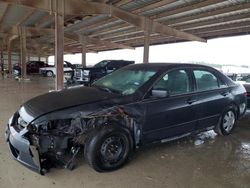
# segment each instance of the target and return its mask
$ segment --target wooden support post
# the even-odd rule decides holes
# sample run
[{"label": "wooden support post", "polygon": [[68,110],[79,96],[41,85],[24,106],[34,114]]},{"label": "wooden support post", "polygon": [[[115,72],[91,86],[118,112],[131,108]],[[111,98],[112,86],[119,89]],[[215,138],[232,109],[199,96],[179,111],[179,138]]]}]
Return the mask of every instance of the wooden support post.
[{"label": "wooden support post", "polygon": [[58,90],[63,89],[63,88],[64,82],[63,84],[64,76],[64,70],[63,68],[64,60],[64,19],[63,10],[64,12],[64,1],[60,0],[54,0],[56,1],[55,19],[55,57],[56,75],[56,84],[55,89]]},{"label": "wooden support post", "polygon": [[21,76],[23,79],[27,79],[26,60],[27,51],[26,46],[26,32],[25,27],[20,27],[21,34],[20,38],[21,50]]},{"label": "wooden support post", "polygon": [[148,63],[149,61],[149,51],[150,41],[150,37],[152,22],[150,19],[145,18],[144,27],[144,50],[143,59],[143,63]]},{"label": "wooden support post", "polygon": [[46,56],[45,61],[46,64],[48,64],[48,56]]},{"label": "wooden support post", "polygon": [[82,64],[85,68],[86,64],[86,38],[85,37],[81,35],[80,37],[82,49]]},{"label": "wooden support post", "polygon": [[1,73],[4,78],[4,63],[3,50],[3,46],[4,48],[3,42],[2,42],[0,54],[0,58],[1,72]]},{"label": "wooden support post", "polygon": [[11,41],[8,41],[7,49],[8,59],[8,67],[9,75],[13,74],[12,73],[12,65],[11,56],[12,58],[11,53]]},{"label": "wooden support post", "polygon": [[41,56],[39,54],[38,59],[38,61],[41,61]]}]

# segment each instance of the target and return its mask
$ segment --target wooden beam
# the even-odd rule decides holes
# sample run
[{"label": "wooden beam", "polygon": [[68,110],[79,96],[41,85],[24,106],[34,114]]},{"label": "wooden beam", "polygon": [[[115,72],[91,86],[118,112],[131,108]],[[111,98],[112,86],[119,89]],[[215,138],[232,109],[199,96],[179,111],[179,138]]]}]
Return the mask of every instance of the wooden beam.
[{"label": "wooden beam", "polygon": [[28,78],[27,77],[26,62],[27,49],[26,48],[26,31],[24,27],[20,27],[20,34],[21,32],[20,41],[20,45],[21,49],[20,47],[21,51],[20,53],[21,55],[21,77],[24,79]]},{"label": "wooden beam", "polygon": [[145,21],[145,27],[144,25],[145,29],[144,42],[144,48],[143,59],[143,63],[149,63],[149,52],[150,40],[150,36],[152,25],[152,24],[151,20],[147,19]]},{"label": "wooden beam", "polygon": [[86,37],[81,35],[80,37],[82,50],[81,55],[82,53],[82,61],[81,63],[85,68],[86,64]]},{"label": "wooden beam", "polygon": [[12,65],[11,56],[12,58],[11,53],[11,40],[8,41],[7,49],[8,63],[8,69],[10,76],[12,73]]},{"label": "wooden beam", "polygon": [[1,43],[0,56],[0,65],[2,77],[4,77],[4,56],[3,58],[4,44],[2,40]]},{"label": "wooden beam", "polygon": [[[173,36],[174,37],[183,39],[187,40],[191,40],[203,42],[205,42],[207,41],[197,36],[191,35],[193,34],[186,33],[182,31],[178,31],[178,30],[172,28],[155,21],[151,20],[152,22],[152,32],[159,33],[163,35]],[[112,15],[121,19],[131,24],[141,28],[144,29],[144,23],[147,18],[121,10],[117,8],[111,8],[111,15]]]},{"label": "wooden beam", "polygon": [[50,19],[54,18],[53,17],[53,15],[47,14],[41,18],[35,25],[36,27],[41,28],[41,27],[44,23]]},{"label": "wooden beam", "polygon": [[[159,0],[156,2],[154,2],[142,7],[143,8],[136,8],[136,9],[131,12],[135,14],[136,14],[149,10],[165,5],[175,2],[177,0]],[[93,24],[80,29],[75,32],[81,32],[85,33],[84,32],[95,27],[97,27],[97,25],[105,25],[105,24],[113,22],[117,20],[118,19],[112,18],[108,18],[110,19],[102,20],[98,23]],[[115,4],[116,6],[118,5],[116,4]],[[87,34],[89,34],[88,31]]]},{"label": "wooden beam", "polygon": [[[107,40],[101,40],[97,38],[89,37],[86,36],[86,39],[87,43],[96,44],[103,44],[107,46],[111,46],[115,48],[128,49],[134,49],[133,47],[117,43],[111,42]],[[30,27],[26,27],[26,36],[37,36],[50,35],[54,35],[54,29],[42,28]],[[18,27],[16,26],[12,26],[11,29],[9,27],[5,28],[2,26],[0,26],[0,33],[7,33],[12,35],[16,35],[14,36],[17,37],[19,33],[18,31]],[[69,32],[65,32],[65,37],[76,41],[80,43],[81,42],[79,36],[75,33]]]},{"label": "wooden beam", "polygon": [[2,14],[0,14],[0,25],[2,23],[7,12],[9,8],[9,5],[7,4],[1,4],[1,6],[3,6]]},{"label": "wooden beam", "polygon": [[[247,13],[235,14],[233,15],[231,14],[224,17],[222,17],[215,19],[213,18],[207,19],[203,21],[199,21],[192,23],[187,23],[177,24],[177,25],[176,29],[187,31],[190,29],[192,29],[198,27],[208,27],[211,25],[219,25],[220,23],[223,24],[230,21],[244,21],[245,18],[249,18],[250,16],[250,12],[245,12]],[[140,34],[144,31],[137,31],[137,29],[136,28],[128,29],[127,30],[125,26],[125,29],[120,32],[116,32],[114,35],[113,33],[109,34],[100,36],[104,39],[113,40],[121,39],[122,37],[126,38],[135,36],[136,35]],[[173,24],[172,26],[173,28],[176,24]]]},{"label": "wooden beam", "polygon": [[[132,47],[130,47],[122,44],[110,42],[110,41],[98,39],[99,38],[90,37],[86,37],[86,39],[87,43],[96,44],[104,45],[109,46],[111,46],[117,48],[131,49],[135,49]],[[77,35],[73,33],[67,33],[69,32],[65,33],[65,37],[68,38],[72,39],[79,42],[80,41],[80,37]]]},{"label": "wooden beam", "polygon": [[29,11],[18,21],[16,25],[19,26],[17,25],[22,25],[26,20],[32,16],[35,11],[34,9],[29,9],[31,10],[27,10]]},{"label": "wooden beam", "polygon": [[[76,0],[72,0],[68,1],[69,0],[65,1],[65,7],[64,11],[62,10],[61,14],[64,13],[67,15],[75,15],[98,14],[106,14],[111,15],[143,29],[144,29],[144,25],[145,17],[134,14],[115,7],[113,6],[101,3],[92,2]],[[172,28],[154,21],[152,21],[152,32],[161,33],[159,34],[167,35],[187,40],[191,40],[195,41],[206,42],[206,40],[194,35],[183,32]],[[0,0],[7,3],[18,4],[44,10],[46,11],[53,12],[53,7],[55,7],[55,1],[51,1],[52,5],[47,1],[38,1],[40,2],[34,1],[24,0],[20,1],[10,0]]]},{"label": "wooden beam", "polygon": [[55,88],[56,90],[60,90],[63,89],[64,85],[64,81],[63,83],[64,77],[64,67],[63,69],[64,61],[64,15],[59,13],[65,9],[63,1],[59,0],[55,0],[57,1],[56,6],[56,11],[57,13],[55,15],[55,56],[56,74],[56,84]]}]

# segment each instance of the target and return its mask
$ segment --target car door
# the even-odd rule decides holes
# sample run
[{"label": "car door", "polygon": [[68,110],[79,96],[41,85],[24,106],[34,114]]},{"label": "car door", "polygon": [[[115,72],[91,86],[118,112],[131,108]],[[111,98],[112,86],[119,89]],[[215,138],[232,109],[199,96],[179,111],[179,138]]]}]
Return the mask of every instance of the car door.
[{"label": "car door", "polygon": [[108,74],[118,69],[119,67],[119,61],[110,61],[107,65],[107,74]]},{"label": "car door", "polygon": [[[194,131],[196,123],[195,106],[196,100],[192,92],[192,82],[188,70],[182,69],[177,69],[169,72],[164,75],[151,89],[148,94],[143,101],[143,105],[145,105],[146,111],[145,119],[144,124],[142,128],[142,134],[143,132],[142,140],[147,143],[157,140],[167,139],[171,137],[180,137],[190,133],[190,132]],[[167,96],[160,96],[165,91],[168,93]]]},{"label": "car door", "polygon": [[228,87],[225,83],[223,83],[217,74],[211,70],[201,69],[195,69],[191,72],[193,72],[194,79],[196,84],[195,91],[196,89],[197,99],[197,111],[198,123],[196,129],[198,130],[207,129],[208,127],[212,127],[216,125],[217,124],[222,113],[225,108],[229,105],[230,99],[232,96]]}]

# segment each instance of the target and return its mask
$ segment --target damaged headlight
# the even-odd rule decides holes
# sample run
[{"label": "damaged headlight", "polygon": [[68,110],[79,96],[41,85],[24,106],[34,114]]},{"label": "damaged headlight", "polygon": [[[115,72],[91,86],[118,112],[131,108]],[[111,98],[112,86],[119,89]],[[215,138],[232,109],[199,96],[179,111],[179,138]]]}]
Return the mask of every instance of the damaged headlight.
[{"label": "damaged headlight", "polygon": [[72,119],[64,119],[62,120],[50,120],[50,121],[35,123],[37,122],[32,123],[28,126],[28,130],[31,132],[36,133],[63,133],[70,134],[72,133],[71,120]]}]

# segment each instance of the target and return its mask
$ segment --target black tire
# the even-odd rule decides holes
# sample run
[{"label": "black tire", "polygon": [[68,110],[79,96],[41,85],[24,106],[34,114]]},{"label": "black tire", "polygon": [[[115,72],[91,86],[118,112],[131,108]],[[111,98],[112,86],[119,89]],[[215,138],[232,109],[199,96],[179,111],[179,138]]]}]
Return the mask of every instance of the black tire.
[{"label": "black tire", "polygon": [[85,144],[84,153],[85,159],[92,168],[99,172],[103,172],[112,171],[120,168],[126,163],[128,159],[131,154],[133,146],[133,141],[130,133],[128,129],[118,126],[111,125],[107,126],[104,126],[92,132],[86,140]]},{"label": "black tire", "polygon": [[222,135],[227,135],[231,134],[235,126],[237,118],[236,112],[234,108],[233,107],[228,109],[227,109],[222,115],[218,124],[214,130],[217,134]]},{"label": "black tire", "polygon": [[54,75],[55,74],[51,71],[47,71],[46,73],[46,77],[53,77]]}]

